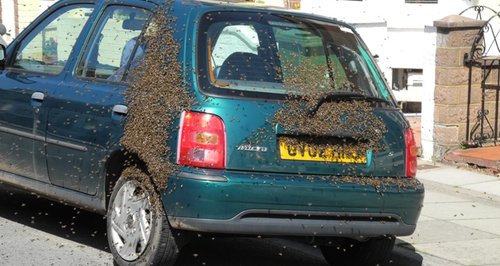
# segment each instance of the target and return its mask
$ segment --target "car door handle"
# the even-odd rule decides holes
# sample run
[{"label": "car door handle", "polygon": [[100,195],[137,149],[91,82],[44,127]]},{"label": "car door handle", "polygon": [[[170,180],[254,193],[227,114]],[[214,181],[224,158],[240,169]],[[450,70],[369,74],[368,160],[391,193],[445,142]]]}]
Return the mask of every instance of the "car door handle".
[{"label": "car door handle", "polygon": [[124,105],[115,105],[114,107],[113,105],[112,111],[113,113],[121,115],[126,115],[128,111],[128,107]]},{"label": "car door handle", "polygon": [[31,97],[32,100],[41,102],[42,101],[44,100],[45,94],[41,92],[34,92]]}]

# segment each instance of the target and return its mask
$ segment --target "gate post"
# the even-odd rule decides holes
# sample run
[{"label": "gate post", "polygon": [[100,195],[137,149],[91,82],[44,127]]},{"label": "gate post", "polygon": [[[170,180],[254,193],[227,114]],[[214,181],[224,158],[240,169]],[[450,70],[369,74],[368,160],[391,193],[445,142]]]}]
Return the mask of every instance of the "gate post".
[{"label": "gate post", "polygon": [[469,54],[475,38],[480,30],[484,25],[486,21],[476,20],[457,15],[452,15],[433,22],[437,31],[435,69],[434,110],[434,120],[433,135],[434,147],[433,156],[435,160],[442,160],[446,153],[454,149],[458,149],[461,143],[465,141],[466,135],[468,105],[470,108],[470,114],[474,116],[480,108],[481,100],[481,68],[470,68],[464,64],[464,55]]}]

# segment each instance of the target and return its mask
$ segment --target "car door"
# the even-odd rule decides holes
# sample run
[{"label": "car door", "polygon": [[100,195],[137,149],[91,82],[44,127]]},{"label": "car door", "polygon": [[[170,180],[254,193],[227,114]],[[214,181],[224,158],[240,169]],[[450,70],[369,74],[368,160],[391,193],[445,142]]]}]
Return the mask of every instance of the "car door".
[{"label": "car door", "polygon": [[128,66],[133,65],[130,61],[137,59],[144,52],[137,41],[151,13],[142,8],[134,6],[132,1],[128,5],[103,3],[104,7],[102,14],[95,25],[93,32],[74,67],[73,75],[68,75],[63,83],[54,91],[49,92],[47,104],[48,111],[47,140],[46,146],[48,171],[51,183],[63,187],[93,195],[100,191],[99,186],[104,175],[105,160],[114,147],[116,148],[123,131],[123,124],[127,109],[123,93],[127,84],[125,80]]},{"label": "car door", "polygon": [[27,177],[45,182],[49,182],[47,166],[45,159],[45,135],[47,110],[44,105],[48,98],[57,88],[63,80],[67,72],[66,67],[73,49],[93,10],[93,4],[66,4],[47,12],[45,16],[35,21],[8,49],[8,62],[4,71],[0,72],[0,170],[21,176]]}]

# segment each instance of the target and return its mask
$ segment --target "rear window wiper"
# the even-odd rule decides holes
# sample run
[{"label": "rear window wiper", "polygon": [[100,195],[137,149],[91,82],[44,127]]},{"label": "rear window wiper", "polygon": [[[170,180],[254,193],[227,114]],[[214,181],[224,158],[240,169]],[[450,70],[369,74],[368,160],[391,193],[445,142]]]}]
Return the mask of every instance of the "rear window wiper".
[{"label": "rear window wiper", "polygon": [[361,100],[369,102],[379,102],[389,104],[389,101],[385,99],[371,96],[369,96],[357,93],[352,93],[346,92],[348,93],[340,92],[332,92],[322,96],[317,102],[315,106],[311,107],[308,111],[308,115],[310,116],[314,116],[323,103],[328,102],[355,100]]}]

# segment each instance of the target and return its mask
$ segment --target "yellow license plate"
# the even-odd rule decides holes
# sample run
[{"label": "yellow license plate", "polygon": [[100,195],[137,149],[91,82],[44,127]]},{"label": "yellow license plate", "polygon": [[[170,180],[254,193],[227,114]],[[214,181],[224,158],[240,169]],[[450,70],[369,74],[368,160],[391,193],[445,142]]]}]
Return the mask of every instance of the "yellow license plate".
[{"label": "yellow license plate", "polygon": [[366,156],[353,153],[347,153],[336,151],[331,148],[323,148],[321,149],[312,145],[294,145],[286,143],[286,141],[280,140],[279,145],[280,154],[280,158],[284,160],[311,161],[325,162],[346,163],[355,163],[359,164],[366,163]]}]

